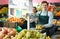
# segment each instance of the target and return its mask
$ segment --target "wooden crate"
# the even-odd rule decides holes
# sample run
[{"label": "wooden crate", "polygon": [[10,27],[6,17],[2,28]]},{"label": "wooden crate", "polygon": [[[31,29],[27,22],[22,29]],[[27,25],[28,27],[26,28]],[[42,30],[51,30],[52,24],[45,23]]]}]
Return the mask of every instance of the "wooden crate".
[{"label": "wooden crate", "polygon": [[4,27],[14,28],[18,25],[17,24],[16,22],[9,22],[5,21],[4,23]]}]

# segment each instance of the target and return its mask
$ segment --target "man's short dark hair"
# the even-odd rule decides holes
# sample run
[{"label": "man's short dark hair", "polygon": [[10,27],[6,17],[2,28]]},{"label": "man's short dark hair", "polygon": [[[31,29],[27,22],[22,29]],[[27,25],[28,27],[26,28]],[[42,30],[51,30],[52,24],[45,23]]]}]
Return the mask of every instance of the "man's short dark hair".
[{"label": "man's short dark hair", "polygon": [[46,3],[47,5],[50,4],[46,1],[42,1],[41,4]]},{"label": "man's short dark hair", "polygon": [[32,7],[36,9],[38,8],[34,7]]},{"label": "man's short dark hair", "polygon": [[37,8],[36,7],[32,7],[36,9],[36,13],[37,12]]}]

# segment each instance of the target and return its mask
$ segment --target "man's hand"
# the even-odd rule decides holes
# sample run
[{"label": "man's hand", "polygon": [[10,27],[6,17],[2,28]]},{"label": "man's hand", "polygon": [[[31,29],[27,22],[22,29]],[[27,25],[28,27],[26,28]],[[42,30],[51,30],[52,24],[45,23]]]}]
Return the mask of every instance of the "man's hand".
[{"label": "man's hand", "polygon": [[35,20],[35,23],[37,23],[38,19],[37,17]]},{"label": "man's hand", "polygon": [[46,28],[44,27],[46,26],[42,26],[42,29]]}]

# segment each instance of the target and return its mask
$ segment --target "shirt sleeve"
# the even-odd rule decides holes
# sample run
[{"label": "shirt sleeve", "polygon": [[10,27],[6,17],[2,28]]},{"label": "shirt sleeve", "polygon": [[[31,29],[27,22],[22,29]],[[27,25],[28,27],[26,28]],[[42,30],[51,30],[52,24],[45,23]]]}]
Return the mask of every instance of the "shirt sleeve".
[{"label": "shirt sleeve", "polygon": [[38,17],[33,17],[34,14],[32,13],[27,13],[26,16],[29,16],[30,20],[30,23],[35,22],[35,19]]},{"label": "shirt sleeve", "polygon": [[42,12],[40,11],[36,13],[36,16],[40,16],[38,15]]},{"label": "shirt sleeve", "polygon": [[30,22],[34,22],[38,19],[36,15],[34,16],[33,12],[30,17]]},{"label": "shirt sleeve", "polygon": [[48,24],[42,25],[46,27],[51,27],[52,25],[53,18],[53,14],[54,13],[50,12],[48,14],[49,17]]}]

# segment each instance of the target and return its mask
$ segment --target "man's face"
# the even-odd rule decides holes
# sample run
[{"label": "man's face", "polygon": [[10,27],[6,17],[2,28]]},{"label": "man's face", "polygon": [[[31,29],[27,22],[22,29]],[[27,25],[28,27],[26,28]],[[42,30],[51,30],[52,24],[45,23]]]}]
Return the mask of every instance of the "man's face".
[{"label": "man's face", "polygon": [[44,4],[41,4],[42,9],[46,10],[48,7],[47,3],[42,3]]},{"label": "man's face", "polygon": [[32,10],[35,14],[36,10],[34,7]]}]

